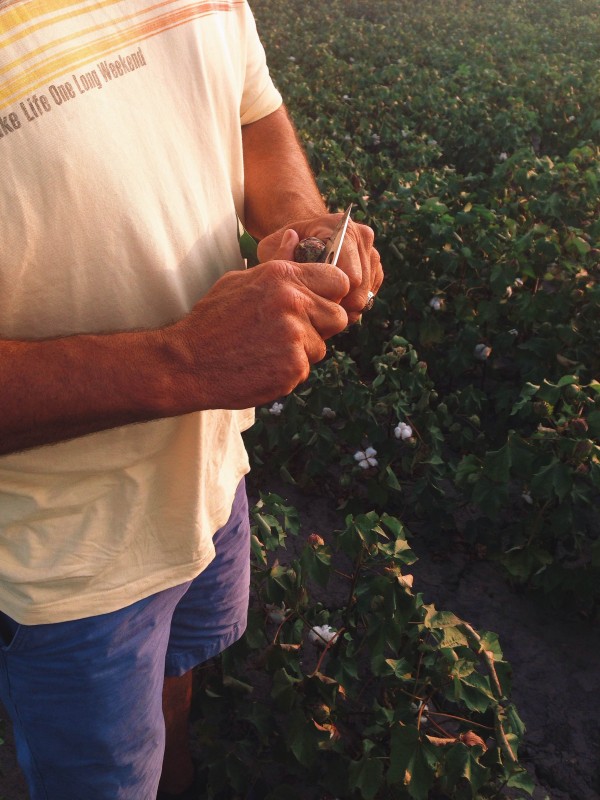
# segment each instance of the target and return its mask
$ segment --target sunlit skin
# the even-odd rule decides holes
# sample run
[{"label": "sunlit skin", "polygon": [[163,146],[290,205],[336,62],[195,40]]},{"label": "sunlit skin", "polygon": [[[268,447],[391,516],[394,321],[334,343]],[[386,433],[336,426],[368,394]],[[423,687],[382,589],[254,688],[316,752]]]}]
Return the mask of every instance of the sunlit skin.
[{"label": "sunlit skin", "polygon": [[[337,267],[315,263],[299,264],[292,261],[299,239],[312,235],[327,240],[342,215],[328,214],[284,108],[243,129],[246,226],[260,240],[259,255],[262,263],[252,270],[227,272],[184,318],[162,329],[89,335],[85,334],[41,341],[0,341],[0,385],[11,385],[11,391],[0,394],[0,453],[8,453],[64,440],[126,424],[214,408],[242,409],[267,403],[287,394],[307,378],[311,365],[325,357],[326,341],[359,317],[369,292],[378,290],[383,276],[369,227],[351,224]],[[191,686],[189,674],[165,682],[164,699],[167,739],[161,788],[169,792],[180,792],[191,779],[192,767],[187,740]]]},{"label": "sunlit skin", "polygon": [[214,408],[246,408],[264,404],[289,393],[308,376],[310,366],[325,355],[325,342],[357,318],[370,290],[377,291],[383,276],[370,229],[356,225],[350,226],[338,268],[317,264],[298,264],[291,261],[298,238],[312,235],[327,239],[341,215],[327,213],[286,112],[282,109],[243,130],[246,183],[246,222],[250,231],[260,238],[259,254],[263,263],[251,270],[227,272],[195,306],[186,317],[162,329],[89,335],[85,334],[41,341],[0,341],[0,381],[12,389],[0,397],[0,453],[6,453],[60,441],[120,425]]}]

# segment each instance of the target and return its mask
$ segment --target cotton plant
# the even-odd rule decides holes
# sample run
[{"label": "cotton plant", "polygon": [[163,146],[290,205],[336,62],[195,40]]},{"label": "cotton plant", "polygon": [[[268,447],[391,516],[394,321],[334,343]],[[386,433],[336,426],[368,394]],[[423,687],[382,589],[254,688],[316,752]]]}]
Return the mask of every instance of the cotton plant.
[{"label": "cotton plant", "polygon": [[281,605],[273,604],[268,604],[264,607],[267,613],[267,618],[272,622],[279,624],[283,623],[290,612],[290,609],[287,609],[283,603]]},{"label": "cotton plant", "polygon": [[284,408],[284,407],[283,403],[278,402],[274,402],[272,406],[269,409],[269,413],[275,416],[280,416]]},{"label": "cotton plant", "polygon": [[395,427],[394,432],[395,437],[401,441],[406,440],[411,438],[413,434],[413,431],[410,425],[404,422],[399,422],[397,426]]},{"label": "cotton plant", "polygon": [[334,629],[328,624],[321,626],[315,626],[311,628],[308,635],[309,641],[316,646],[320,647],[324,647],[335,640],[338,635],[338,631]]},{"label": "cotton plant", "polygon": [[378,461],[375,457],[377,454],[377,450],[372,447],[368,447],[364,450],[358,450],[354,455],[354,459],[358,462],[358,466],[363,469],[367,469],[378,466]]},{"label": "cotton plant", "polygon": [[476,360],[485,361],[491,356],[492,348],[483,343],[478,343],[474,349],[474,356]]}]

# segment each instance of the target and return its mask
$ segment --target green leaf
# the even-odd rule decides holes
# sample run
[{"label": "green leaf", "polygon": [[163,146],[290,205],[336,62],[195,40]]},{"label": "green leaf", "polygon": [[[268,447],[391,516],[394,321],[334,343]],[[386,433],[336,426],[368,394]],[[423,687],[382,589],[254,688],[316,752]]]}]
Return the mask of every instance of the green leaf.
[{"label": "green leaf", "polygon": [[454,677],[453,684],[453,696],[456,701],[462,700],[469,709],[482,713],[488,710],[494,698],[491,690],[488,677],[473,671],[471,674],[460,679]]},{"label": "green leaf", "polygon": [[306,546],[301,553],[300,561],[303,573],[323,587],[327,586],[330,578],[331,570],[331,554],[323,549],[316,550],[310,546]]},{"label": "green leaf", "polygon": [[242,223],[238,217],[238,241],[241,255],[247,262],[247,266],[250,267],[256,266],[259,262],[257,252],[258,243],[256,241],[246,230]]},{"label": "green leaf", "polygon": [[509,778],[506,784],[508,787],[521,789],[532,795],[536,787],[535,781],[533,779],[525,769],[516,773]]},{"label": "green leaf", "polygon": [[256,562],[262,566],[267,566],[267,560],[265,548],[256,535],[253,534],[251,537],[251,551],[253,558]]},{"label": "green leaf", "polygon": [[508,482],[501,484],[493,482],[483,475],[475,485],[473,491],[472,500],[481,510],[487,516],[493,518],[504,506],[508,500]]},{"label": "green leaf", "polygon": [[390,465],[388,465],[385,470],[386,480],[386,484],[391,488],[397,491],[402,491],[402,488],[395,473]]},{"label": "green leaf", "polygon": [[287,744],[299,763],[306,767],[310,767],[314,763],[318,750],[318,742],[324,737],[304,715],[303,711],[300,708],[296,707],[287,715],[285,727],[285,733]]},{"label": "green leaf", "polygon": [[392,659],[385,659],[385,662],[390,668],[394,677],[403,682],[408,681],[413,679],[413,670],[409,662],[405,659],[400,659],[396,660]]},{"label": "green leaf", "polygon": [[521,398],[512,406],[511,415],[515,414],[523,408],[529,405],[532,397],[536,394],[540,387],[537,385],[527,382],[521,392]]},{"label": "green leaf", "polygon": [[600,410],[596,410],[589,413],[587,417],[587,422],[589,427],[589,431],[592,437],[600,440]]},{"label": "green leaf", "polygon": [[439,643],[439,647],[448,648],[454,648],[460,646],[466,646],[468,643],[467,637],[457,627],[448,627],[443,629],[443,635],[441,640]]},{"label": "green leaf", "polygon": [[539,470],[532,478],[531,483],[531,487],[534,493],[541,497],[550,497],[552,490],[561,502],[568,495],[572,488],[572,478],[571,473],[568,467],[557,459],[553,459],[551,463]]},{"label": "green leaf", "polygon": [[473,797],[477,796],[480,788],[484,786],[489,776],[489,770],[480,764],[478,760],[484,750],[481,746],[469,747],[462,743],[457,743],[448,750],[444,763],[444,782],[447,789],[452,789],[458,785],[461,780],[465,780],[469,783]]},{"label": "green leaf", "polygon": [[490,451],[485,454],[484,461],[483,474],[496,483],[505,484],[508,482],[510,476],[511,458],[511,452],[508,442],[502,448],[496,451]]},{"label": "green leaf", "polygon": [[409,725],[402,726],[398,725],[393,729],[391,737],[390,765],[387,775],[387,781],[390,785],[399,784],[406,786],[410,797],[414,800],[427,800],[428,794],[435,778],[435,766],[438,760],[437,755],[426,741],[421,740],[419,732],[415,726]]},{"label": "green leaf", "polygon": [[351,761],[349,767],[350,784],[359,790],[364,800],[372,800],[377,794],[381,786],[383,779],[383,764],[381,760],[366,756],[358,761]]}]

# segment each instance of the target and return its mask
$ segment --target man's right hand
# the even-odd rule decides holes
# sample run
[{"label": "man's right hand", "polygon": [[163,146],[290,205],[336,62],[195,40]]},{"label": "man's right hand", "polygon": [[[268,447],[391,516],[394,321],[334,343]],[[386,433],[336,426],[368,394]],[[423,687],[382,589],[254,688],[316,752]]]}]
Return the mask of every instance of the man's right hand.
[{"label": "man's right hand", "polygon": [[310,365],[325,356],[325,340],[346,327],[349,318],[339,303],[349,291],[349,280],[339,268],[320,264],[300,264],[290,261],[299,236],[291,230],[285,237],[276,258],[250,270],[230,272],[223,276],[183,319],[164,328],[103,334],[84,334],[44,340],[0,340],[0,385],[11,388],[0,396],[0,454],[63,441],[104,429],[207,409],[241,409],[261,405],[289,393],[308,376]]},{"label": "man's right hand", "polygon": [[338,267],[313,263],[301,264],[291,261],[299,237],[294,231],[287,231],[276,258],[246,271],[235,271],[225,274],[197,304],[188,316],[164,331],[167,338],[173,335],[181,371],[182,387],[191,411],[201,408],[245,408],[263,404],[288,394],[308,376],[311,365],[324,357],[326,351],[325,340],[344,329],[348,323],[347,313],[339,304],[349,290],[349,279]]}]

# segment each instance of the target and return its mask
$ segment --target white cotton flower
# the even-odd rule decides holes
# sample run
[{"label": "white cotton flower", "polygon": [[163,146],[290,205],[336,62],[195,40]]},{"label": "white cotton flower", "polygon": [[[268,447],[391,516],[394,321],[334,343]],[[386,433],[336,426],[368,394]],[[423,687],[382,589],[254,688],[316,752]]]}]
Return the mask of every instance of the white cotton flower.
[{"label": "white cotton flower", "polygon": [[437,296],[435,296],[431,298],[429,302],[429,306],[435,311],[440,311],[443,305],[443,299]]},{"label": "white cotton flower", "polygon": [[514,282],[513,281],[513,286],[516,288],[521,288],[524,284],[523,279],[521,278],[516,278]]},{"label": "white cotton flower", "polygon": [[513,292],[513,290],[511,286],[507,286],[505,290],[505,296],[506,298],[510,298],[512,296]]},{"label": "white cotton flower", "polygon": [[492,352],[492,348],[488,346],[483,343],[479,343],[474,350],[474,356],[477,360],[484,361],[488,359]]},{"label": "white cotton flower", "polygon": [[519,334],[518,330],[515,328],[508,330],[509,335],[514,336],[518,336]]},{"label": "white cotton flower", "polygon": [[498,157],[501,162],[506,161],[508,158],[508,154],[504,151],[500,153]]},{"label": "white cotton flower", "polygon": [[318,646],[323,647],[328,643],[332,642],[337,636],[338,632],[329,625],[325,625],[321,626],[314,626],[309,633],[309,638],[310,642]]},{"label": "white cotton flower", "polygon": [[332,409],[328,407],[323,407],[321,414],[322,417],[326,419],[332,419],[332,420],[336,418],[336,412]]},{"label": "white cotton flower", "polygon": [[406,139],[409,135],[409,131],[406,129],[402,129],[401,132],[402,138]]},{"label": "white cotton flower", "polygon": [[381,139],[379,135],[377,134],[372,134],[371,136],[371,140],[374,145],[379,145],[381,141]]},{"label": "white cotton flower", "polygon": [[568,123],[575,121],[576,117],[573,115],[572,115],[567,118],[567,122],[570,122]]},{"label": "white cotton flower", "polygon": [[379,464],[375,457],[377,452],[373,447],[369,447],[364,451],[358,451],[354,454],[354,458],[362,469],[368,469],[371,467],[375,467]]},{"label": "white cotton flower", "polygon": [[269,620],[277,624],[281,624],[285,619],[289,612],[289,609],[286,609],[284,603],[280,606],[273,604],[267,604],[266,606],[267,616]]},{"label": "white cotton flower", "polygon": [[404,440],[412,438],[413,432],[411,426],[404,422],[400,422],[393,431],[397,439]]},{"label": "white cotton flower", "polygon": [[525,502],[530,505],[533,505],[533,500],[530,494],[526,492],[523,492],[521,496],[524,501]]},{"label": "white cotton flower", "polygon": [[270,414],[277,416],[281,415],[282,412],[284,407],[283,404],[284,403],[274,402],[269,411]]},{"label": "white cotton flower", "polygon": [[[428,713],[430,710],[430,706],[427,702],[424,707],[421,716],[421,721],[426,722],[428,719]],[[411,702],[410,707],[413,712],[417,715],[421,707],[420,703]]]},{"label": "white cotton flower", "polygon": [[296,61],[296,58],[293,56],[289,56],[288,59],[289,61],[294,62]]},{"label": "white cotton flower", "polygon": [[348,94],[344,94],[342,97],[342,99],[346,101],[351,99],[349,95]]}]

